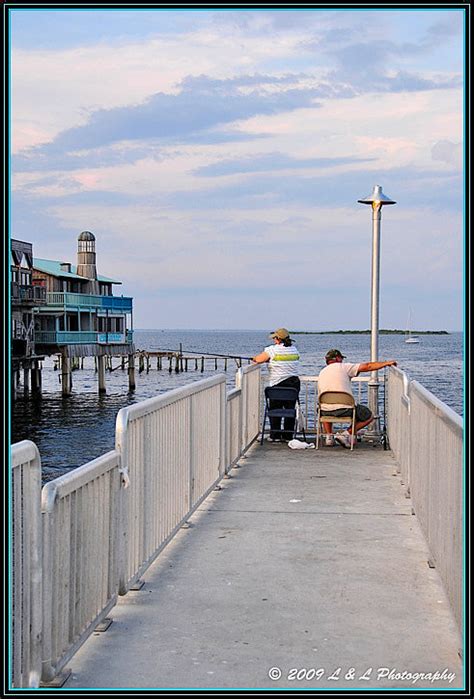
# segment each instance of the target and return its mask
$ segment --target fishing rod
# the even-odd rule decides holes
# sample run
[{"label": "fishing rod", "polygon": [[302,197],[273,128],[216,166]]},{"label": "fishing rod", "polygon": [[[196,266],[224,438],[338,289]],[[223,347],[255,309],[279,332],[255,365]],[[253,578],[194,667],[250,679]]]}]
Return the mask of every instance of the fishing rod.
[{"label": "fishing rod", "polygon": [[225,358],[238,359],[251,360],[254,358],[250,357],[238,356],[235,355],[221,354],[204,352],[191,350],[186,350],[178,349],[180,350],[172,349],[162,348],[154,350],[151,351],[172,352],[178,354],[182,354],[185,352],[202,356],[220,357]]}]

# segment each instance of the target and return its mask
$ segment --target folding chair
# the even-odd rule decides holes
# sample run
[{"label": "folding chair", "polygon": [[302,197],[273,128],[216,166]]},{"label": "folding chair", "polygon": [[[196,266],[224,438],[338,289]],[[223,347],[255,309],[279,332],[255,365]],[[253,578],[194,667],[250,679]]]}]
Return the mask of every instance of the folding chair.
[{"label": "folding chair", "polygon": [[[281,387],[276,386],[265,388],[265,407],[261,433],[261,444],[263,444],[264,438],[266,419],[275,418],[285,419],[294,418],[293,438],[295,438],[298,430],[297,417],[297,410],[296,406],[299,402],[298,397],[298,389],[290,387]],[[276,408],[270,408],[270,401],[282,401],[284,406]],[[283,424],[283,428],[274,431],[281,434],[286,431]],[[288,402],[292,407],[287,407]]]},{"label": "folding chair", "polygon": [[[317,429],[316,448],[319,449],[320,436],[321,432],[321,424],[326,423],[333,423],[350,424],[352,428],[351,432],[355,439],[355,424],[356,408],[355,399],[351,393],[327,391],[322,393],[319,397],[317,415]],[[327,404],[344,405],[348,408],[352,409],[352,415],[347,417],[331,416],[321,414],[321,403]],[[353,448],[353,442],[351,439],[351,451]]]}]

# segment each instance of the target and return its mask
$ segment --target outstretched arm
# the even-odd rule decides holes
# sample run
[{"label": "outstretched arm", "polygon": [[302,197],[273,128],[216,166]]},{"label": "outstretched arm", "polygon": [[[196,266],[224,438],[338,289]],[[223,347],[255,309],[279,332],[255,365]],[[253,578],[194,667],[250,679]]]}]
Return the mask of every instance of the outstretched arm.
[{"label": "outstretched arm", "polygon": [[266,353],[267,352],[263,352],[253,357],[252,361],[255,363],[264,363],[269,361],[271,356]]},{"label": "outstretched arm", "polygon": [[359,373],[364,372],[369,372],[378,370],[383,368],[387,366],[397,366],[397,362],[394,360],[388,360],[390,361],[378,362],[373,362],[361,363],[359,367]]}]

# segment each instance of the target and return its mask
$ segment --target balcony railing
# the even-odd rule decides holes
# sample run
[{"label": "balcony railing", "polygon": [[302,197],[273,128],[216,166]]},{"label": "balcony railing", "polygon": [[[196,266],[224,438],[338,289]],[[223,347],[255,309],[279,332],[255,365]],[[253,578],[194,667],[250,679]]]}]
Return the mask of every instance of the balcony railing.
[{"label": "balcony railing", "polygon": [[11,296],[12,302],[31,302],[37,305],[41,305],[45,303],[46,299],[46,288],[35,286],[21,285],[15,282],[11,282]]},{"label": "balcony railing", "polygon": [[131,312],[133,301],[132,297],[120,297],[84,294],[68,292],[47,292],[46,299],[46,306],[75,307],[101,309],[125,312]]},{"label": "balcony railing", "polygon": [[56,345],[77,344],[131,344],[133,341],[133,334],[130,330],[125,333],[99,333],[95,331],[35,331],[35,342],[38,344],[52,344]]}]

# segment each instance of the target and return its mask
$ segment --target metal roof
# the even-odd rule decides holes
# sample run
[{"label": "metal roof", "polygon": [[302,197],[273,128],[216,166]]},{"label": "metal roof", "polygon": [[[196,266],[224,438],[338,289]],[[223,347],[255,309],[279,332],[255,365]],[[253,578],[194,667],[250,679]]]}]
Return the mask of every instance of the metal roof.
[{"label": "metal roof", "polygon": [[[88,281],[88,278],[77,274],[77,266],[70,264],[71,272],[68,272],[61,270],[61,265],[65,262],[42,259],[34,257],[33,260],[33,268],[41,272],[54,276],[69,279],[77,279],[83,281]],[[97,279],[100,282],[105,282],[115,284],[121,284],[122,282],[118,281],[99,275],[98,274]]]}]

